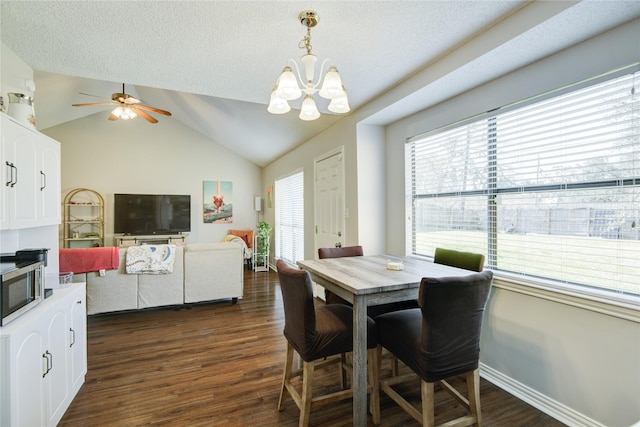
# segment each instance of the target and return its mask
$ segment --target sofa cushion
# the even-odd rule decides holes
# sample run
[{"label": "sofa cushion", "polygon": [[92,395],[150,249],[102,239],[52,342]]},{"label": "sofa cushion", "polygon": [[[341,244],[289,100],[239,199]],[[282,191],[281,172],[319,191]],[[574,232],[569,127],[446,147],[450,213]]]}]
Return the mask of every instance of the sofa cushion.
[{"label": "sofa cushion", "polygon": [[184,302],[188,303],[228,298],[241,298],[243,294],[243,247],[240,243],[231,242],[227,243],[200,243],[190,244],[185,247],[184,260]]},{"label": "sofa cushion", "polygon": [[104,275],[100,275],[99,272],[86,272],[87,301],[87,314],[95,314],[123,310],[138,309],[138,281],[137,275],[127,275],[125,262],[126,248],[120,248],[119,253],[120,260],[118,270],[107,270]]},{"label": "sofa cushion", "polygon": [[183,282],[184,280],[183,257],[183,246],[176,246],[172,273],[164,274],[142,274],[138,275],[138,308],[154,307],[158,306],[183,304],[184,300]]}]

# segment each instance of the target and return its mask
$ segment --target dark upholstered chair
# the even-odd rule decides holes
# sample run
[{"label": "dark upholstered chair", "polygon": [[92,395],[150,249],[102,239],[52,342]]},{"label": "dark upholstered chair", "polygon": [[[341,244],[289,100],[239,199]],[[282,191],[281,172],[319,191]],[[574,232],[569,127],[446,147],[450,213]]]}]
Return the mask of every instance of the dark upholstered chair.
[{"label": "dark upholstered chair", "polygon": [[[363,250],[362,246],[347,246],[349,247],[319,248],[318,251],[318,255],[320,259],[358,256],[363,256]],[[369,306],[366,313],[373,318],[382,313],[409,308],[417,308],[417,302],[414,300],[410,300],[406,301],[403,301],[373,306]],[[325,300],[327,304],[341,304],[352,305],[349,302],[325,289]]]},{"label": "dark upholstered chair", "polygon": [[[434,256],[434,263],[446,265],[478,272],[482,271],[484,267],[484,262],[485,258],[484,255],[468,252],[464,252],[440,248],[436,248]],[[397,357],[392,356],[392,369],[393,375],[396,375],[398,371]]]},{"label": "dark upholstered chair", "polygon": [[[284,335],[287,341],[286,360],[278,409],[283,411],[287,391],[291,396],[300,410],[299,427],[307,426],[310,418],[310,412],[314,407],[339,400],[353,398],[353,389],[341,390],[323,396],[312,396],[314,369],[341,362],[341,354],[352,351],[353,337],[353,312],[351,307],[341,304],[324,305],[315,307],[310,274],[306,271],[290,267],[284,260],[278,260],[276,265],[282,294],[285,318]],[[380,424],[377,349],[377,331],[375,323],[372,319],[367,319],[367,325],[369,372],[369,386],[371,410],[374,424]],[[293,370],[293,361],[294,349],[303,361],[302,369]],[[298,391],[291,378],[302,377],[302,391]]]},{"label": "dark upholstered chair", "polygon": [[[419,290],[419,309],[402,310],[381,315],[376,318],[379,336],[379,351],[385,348],[410,368],[413,373],[380,380],[380,389],[424,426],[434,426],[434,383],[438,382],[469,410],[470,414],[458,420],[464,425],[474,424],[481,426],[482,421],[480,408],[478,367],[479,363],[480,337],[483,315],[491,287],[493,275],[490,270],[461,277],[452,277],[437,279],[423,278]],[[421,411],[417,410],[391,387],[417,374],[421,380]],[[464,396],[447,383],[444,379],[463,374],[466,378],[468,398]]]},{"label": "dark upholstered chair", "polygon": [[434,263],[442,264],[455,267],[478,272],[483,271],[485,258],[483,254],[477,254],[469,252],[464,252],[440,248],[435,248]]},{"label": "dark upholstered chair", "polygon": [[[318,255],[319,259],[344,257],[363,256],[363,247],[358,245],[359,246],[332,247],[322,248],[318,248]],[[325,302],[328,304],[345,304],[349,305],[350,303],[326,289],[325,290]]]}]

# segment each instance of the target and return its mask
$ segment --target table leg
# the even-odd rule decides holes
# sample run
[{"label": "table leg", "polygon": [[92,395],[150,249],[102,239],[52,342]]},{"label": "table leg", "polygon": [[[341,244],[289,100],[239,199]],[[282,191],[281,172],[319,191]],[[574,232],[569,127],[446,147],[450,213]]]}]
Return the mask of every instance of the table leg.
[{"label": "table leg", "polygon": [[353,340],[353,373],[352,384],[354,392],[353,403],[353,426],[367,426],[367,344],[367,313],[366,302],[364,296],[357,296],[354,298],[353,311],[353,323],[354,327]]}]

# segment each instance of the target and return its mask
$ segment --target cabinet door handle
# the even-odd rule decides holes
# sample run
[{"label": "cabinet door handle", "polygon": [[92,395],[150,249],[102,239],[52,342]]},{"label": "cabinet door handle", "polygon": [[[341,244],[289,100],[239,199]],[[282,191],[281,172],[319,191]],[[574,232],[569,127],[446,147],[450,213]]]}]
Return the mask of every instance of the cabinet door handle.
[{"label": "cabinet door handle", "polygon": [[46,362],[46,370],[43,375],[43,378],[51,371],[52,367],[52,355],[48,350],[43,354],[43,358],[45,358]]},{"label": "cabinet door handle", "polygon": [[[18,170],[16,166],[12,164],[11,163],[12,171],[12,175],[13,181],[12,179],[11,187],[13,187],[17,184],[18,178]],[[13,172],[13,171],[15,171],[15,178]]]},{"label": "cabinet door handle", "polygon": [[10,186],[11,183],[13,179],[12,168],[13,165],[9,162],[7,161],[5,162],[7,173],[8,171],[8,179],[5,183],[5,186]]},{"label": "cabinet door handle", "polygon": [[46,187],[46,174],[42,171],[40,171],[41,175],[41,182],[42,184],[40,188],[40,191],[43,191]]},{"label": "cabinet door handle", "polygon": [[[9,169],[9,180],[5,182],[5,185],[8,186],[13,187],[17,181],[17,169],[13,163],[6,161],[5,163],[6,165]],[[14,176],[14,169],[15,171],[15,179]]]},{"label": "cabinet door handle", "polygon": [[74,332],[73,328],[70,328],[71,335],[71,339],[70,348],[71,346],[72,348],[76,341],[75,336],[75,330]]}]

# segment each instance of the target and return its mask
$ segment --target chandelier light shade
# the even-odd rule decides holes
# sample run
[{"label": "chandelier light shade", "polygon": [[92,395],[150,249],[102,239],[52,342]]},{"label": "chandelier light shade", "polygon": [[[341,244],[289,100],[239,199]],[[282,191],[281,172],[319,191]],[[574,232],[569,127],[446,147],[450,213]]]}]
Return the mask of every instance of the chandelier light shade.
[{"label": "chandelier light shade", "polygon": [[320,117],[320,113],[311,94],[306,94],[302,104],[299,117],[302,120],[309,121],[314,120]]},{"label": "chandelier light shade", "polygon": [[289,112],[291,108],[288,102],[298,99],[304,94],[302,105],[299,118],[306,121],[314,120],[320,117],[320,113],[313,97],[317,92],[320,97],[330,100],[328,110],[333,113],[340,114],[348,113],[350,109],[345,88],[339,75],[337,67],[330,65],[322,79],[324,68],[331,60],[324,59],[320,68],[319,79],[315,82],[315,66],[318,59],[311,51],[311,28],[317,25],[319,18],[315,11],[307,10],[300,13],[298,17],[302,25],[307,28],[307,34],[299,43],[299,48],[306,49],[307,53],[301,58],[304,74],[304,79],[296,62],[292,58],[288,62],[293,66],[285,66],[272,91],[267,111],[273,114],[283,114]]},{"label": "chandelier light shade", "polygon": [[268,112],[275,114],[283,114],[289,112],[291,108],[290,107],[286,100],[276,95],[277,87],[274,88],[271,94],[270,102],[268,108]]}]

